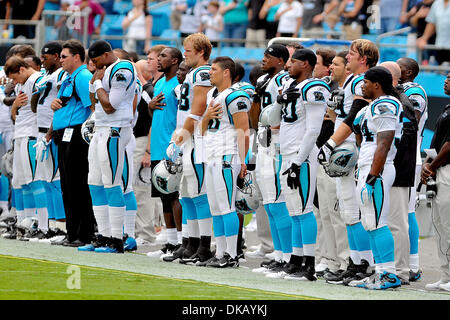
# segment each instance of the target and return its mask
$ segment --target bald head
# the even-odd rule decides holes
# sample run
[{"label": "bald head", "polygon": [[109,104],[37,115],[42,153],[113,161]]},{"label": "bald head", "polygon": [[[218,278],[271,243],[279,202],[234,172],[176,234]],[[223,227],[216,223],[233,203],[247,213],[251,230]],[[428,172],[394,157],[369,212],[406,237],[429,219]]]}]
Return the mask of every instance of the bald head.
[{"label": "bald head", "polygon": [[135,64],[138,74],[142,76],[142,78],[148,81],[150,80],[151,76],[148,66],[147,60],[140,60],[135,63]]},{"label": "bald head", "polygon": [[403,83],[408,82],[413,82],[414,80],[417,76],[419,74],[420,68],[418,64],[414,59],[406,57],[403,57],[397,60],[397,64],[400,66],[402,74],[401,79]]},{"label": "bald head", "polygon": [[391,61],[387,61],[380,64],[380,66],[384,67],[389,70],[392,75],[393,81],[393,85],[394,87],[398,85],[398,82],[401,77],[401,70],[399,65],[395,62]]}]

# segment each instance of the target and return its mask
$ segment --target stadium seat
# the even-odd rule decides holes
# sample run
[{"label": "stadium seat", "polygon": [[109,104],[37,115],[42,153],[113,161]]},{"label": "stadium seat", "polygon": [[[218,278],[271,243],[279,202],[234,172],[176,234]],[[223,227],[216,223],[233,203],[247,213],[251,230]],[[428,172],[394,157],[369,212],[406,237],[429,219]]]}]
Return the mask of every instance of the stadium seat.
[{"label": "stadium seat", "polygon": [[126,15],[133,7],[133,5],[131,1],[115,1],[113,7],[113,11],[117,13],[118,14]]},{"label": "stadium seat", "polygon": [[[178,30],[168,29],[164,29],[160,35],[161,38],[169,38],[174,40],[152,40],[152,45],[162,44],[170,46],[175,46],[177,45],[176,40],[177,39],[180,37],[180,31]],[[156,36],[155,33],[154,36]]]},{"label": "stadium seat", "polygon": [[[387,47],[381,47],[380,52],[380,60],[383,61],[395,61],[401,57],[406,55],[406,47],[402,48],[394,47],[391,48]],[[380,39],[380,44],[407,44],[407,36],[399,35],[395,36],[387,37]]]}]

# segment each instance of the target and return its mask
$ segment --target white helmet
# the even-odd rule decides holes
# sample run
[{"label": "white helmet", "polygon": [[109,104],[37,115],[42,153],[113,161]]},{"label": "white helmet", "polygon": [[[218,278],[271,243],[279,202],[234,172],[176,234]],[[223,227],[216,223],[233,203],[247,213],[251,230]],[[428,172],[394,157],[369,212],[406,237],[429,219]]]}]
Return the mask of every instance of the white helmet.
[{"label": "white helmet", "polygon": [[22,220],[17,224],[17,228],[21,230],[23,232],[36,230],[38,227],[38,219],[35,217],[27,217]]},{"label": "white helmet", "polygon": [[2,174],[7,177],[7,178],[12,179],[13,171],[13,163],[14,151],[12,148],[5,153],[1,159],[1,163],[0,168],[1,174]]},{"label": "white helmet", "polygon": [[152,176],[152,180],[153,184],[157,190],[164,194],[169,194],[178,191],[182,175],[181,156],[175,163],[169,160],[163,159],[157,164],[153,170]]},{"label": "white helmet", "polygon": [[86,143],[90,144],[91,141],[94,133],[95,121],[95,112],[92,112],[91,114],[83,124],[82,123],[81,132],[82,138],[84,139]]},{"label": "white helmet", "polygon": [[263,109],[261,111],[259,118],[259,122],[261,126],[274,127],[280,125],[281,119],[281,105],[277,103],[278,104],[272,104],[267,106]]},{"label": "white helmet", "polygon": [[357,163],[358,158],[359,154],[358,150],[355,144],[350,142],[344,142],[333,149],[330,158],[329,163],[324,168],[327,174],[331,177],[339,177],[343,176],[348,175],[350,171],[354,168]]},{"label": "white helmet", "polygon": [[236,210],[239,213],[243,214],[247,214],[254,213],[258,209],[261,198],[260,190],[252,183],[252,177],[249,171],[244,178],[243,186],[237,188],[235,204]]}]

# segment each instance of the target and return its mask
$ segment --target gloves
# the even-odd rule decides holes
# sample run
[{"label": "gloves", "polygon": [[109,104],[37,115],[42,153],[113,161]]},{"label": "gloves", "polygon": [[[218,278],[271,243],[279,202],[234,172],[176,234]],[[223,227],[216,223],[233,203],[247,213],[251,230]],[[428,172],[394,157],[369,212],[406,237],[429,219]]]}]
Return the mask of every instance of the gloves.
[{"label": "gloves", "polygon": [[300,167],[298,164],[294,163],[292,163],[290,168],[285,171],[282,175],[288,175],[287,178],[287,183],[288,187],[292,189],[296,189],[300,187],[300,178],[299,180],[300,173]]},{"label": "gloves", "polygon": [[259,142],[261,146],[265,147],[265,148],[269,147],[271,140],[271,131],[270,127],[262,127],[258,129],[257,136]]},{"label": "gloves", "polygon": [[50,140],[48,143],[45,137],[43,137],[37,141],[33,147],[36,149],[36,155],[35,157],[36,161],[41,161],[41,162],[47,159],[48,157],[49,148],[48,147],[50,143]]},{"label": "gloves", "polygon": [[300,96],[300,93],[298,89],[294,86],[295,87],[290,87],[287,89],[281,94],[277,96],[277,102],[280,104],[286,104],[291,102],[295,102]]},{"label": "gloves", "polygon": [[170,161],[175,162],[177,158],[178,158],[181,151],[181,148],[174,143],[176,142],[171,141],[168,146],[166,150],[166,152],[167,156]]},{"label": "gloves", "polygon": [[329,164],[330,158],[333,150],[336,146],[336,143],[331,139],[329,139],[320,149],[318,155],[318,160],[320,164],[324,166]]},{"label": "gloves", "polygon": [[268,76],[267,76],[261,81],[257,82],[256,86],[255,87],[255,93],[254,97],[257,96],[258,96],[260,100],[263,95],[269,82],[272,79]]},{"label": "gloves", "polygon": [[361,200],[363,204],[370,203],[372,202],[374,193],[375,185],[376,181],[381,178],[380,176],[376,176],[369,173],[366,180],[365,185],[362,189],[361,192]]},{"label": "gloves", "polygon": [[327,102],[327,106],[332,110],[342,108],[344,101],[344,90],[340,89],[335,89],[337,90],[333,90],[329,99]]}]

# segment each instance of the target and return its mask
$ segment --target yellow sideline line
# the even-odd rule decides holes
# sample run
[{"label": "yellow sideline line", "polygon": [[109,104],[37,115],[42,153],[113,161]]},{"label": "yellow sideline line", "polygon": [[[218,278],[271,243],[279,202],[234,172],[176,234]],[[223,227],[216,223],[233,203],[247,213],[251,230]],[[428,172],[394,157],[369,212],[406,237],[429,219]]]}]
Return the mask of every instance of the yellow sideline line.
[{"label": "yellow sideline line", "polygon": [[[136,276],[154,278],[161,279],[170,280],[189,283],[200,283],[204,281],[174,278],[171,278],[162,276],[147,274],[131,272],[122,270],[111,269],[100,267],[96,267],[63,262],[47,260],[33,258],[12,256],[8,255],[0,254],[0,258],[19,259],[17,260],[36,261],[52,264],[67,265],[75,265],[84,268],[88,269],[105,271],[110,272],[114,272],[126,274]],[[221,284],[212,283],[208,282],[203,282],[212,286],[223,287],[232,289],[236,289],[246,291],[257,293],[266,293],[264,294],[283,296],[297,298],[307,300],[323,300],[323,299],[306,296],[291,294],[282,293],[270,291],[266,291],[259,289],[254,289]]]}]

